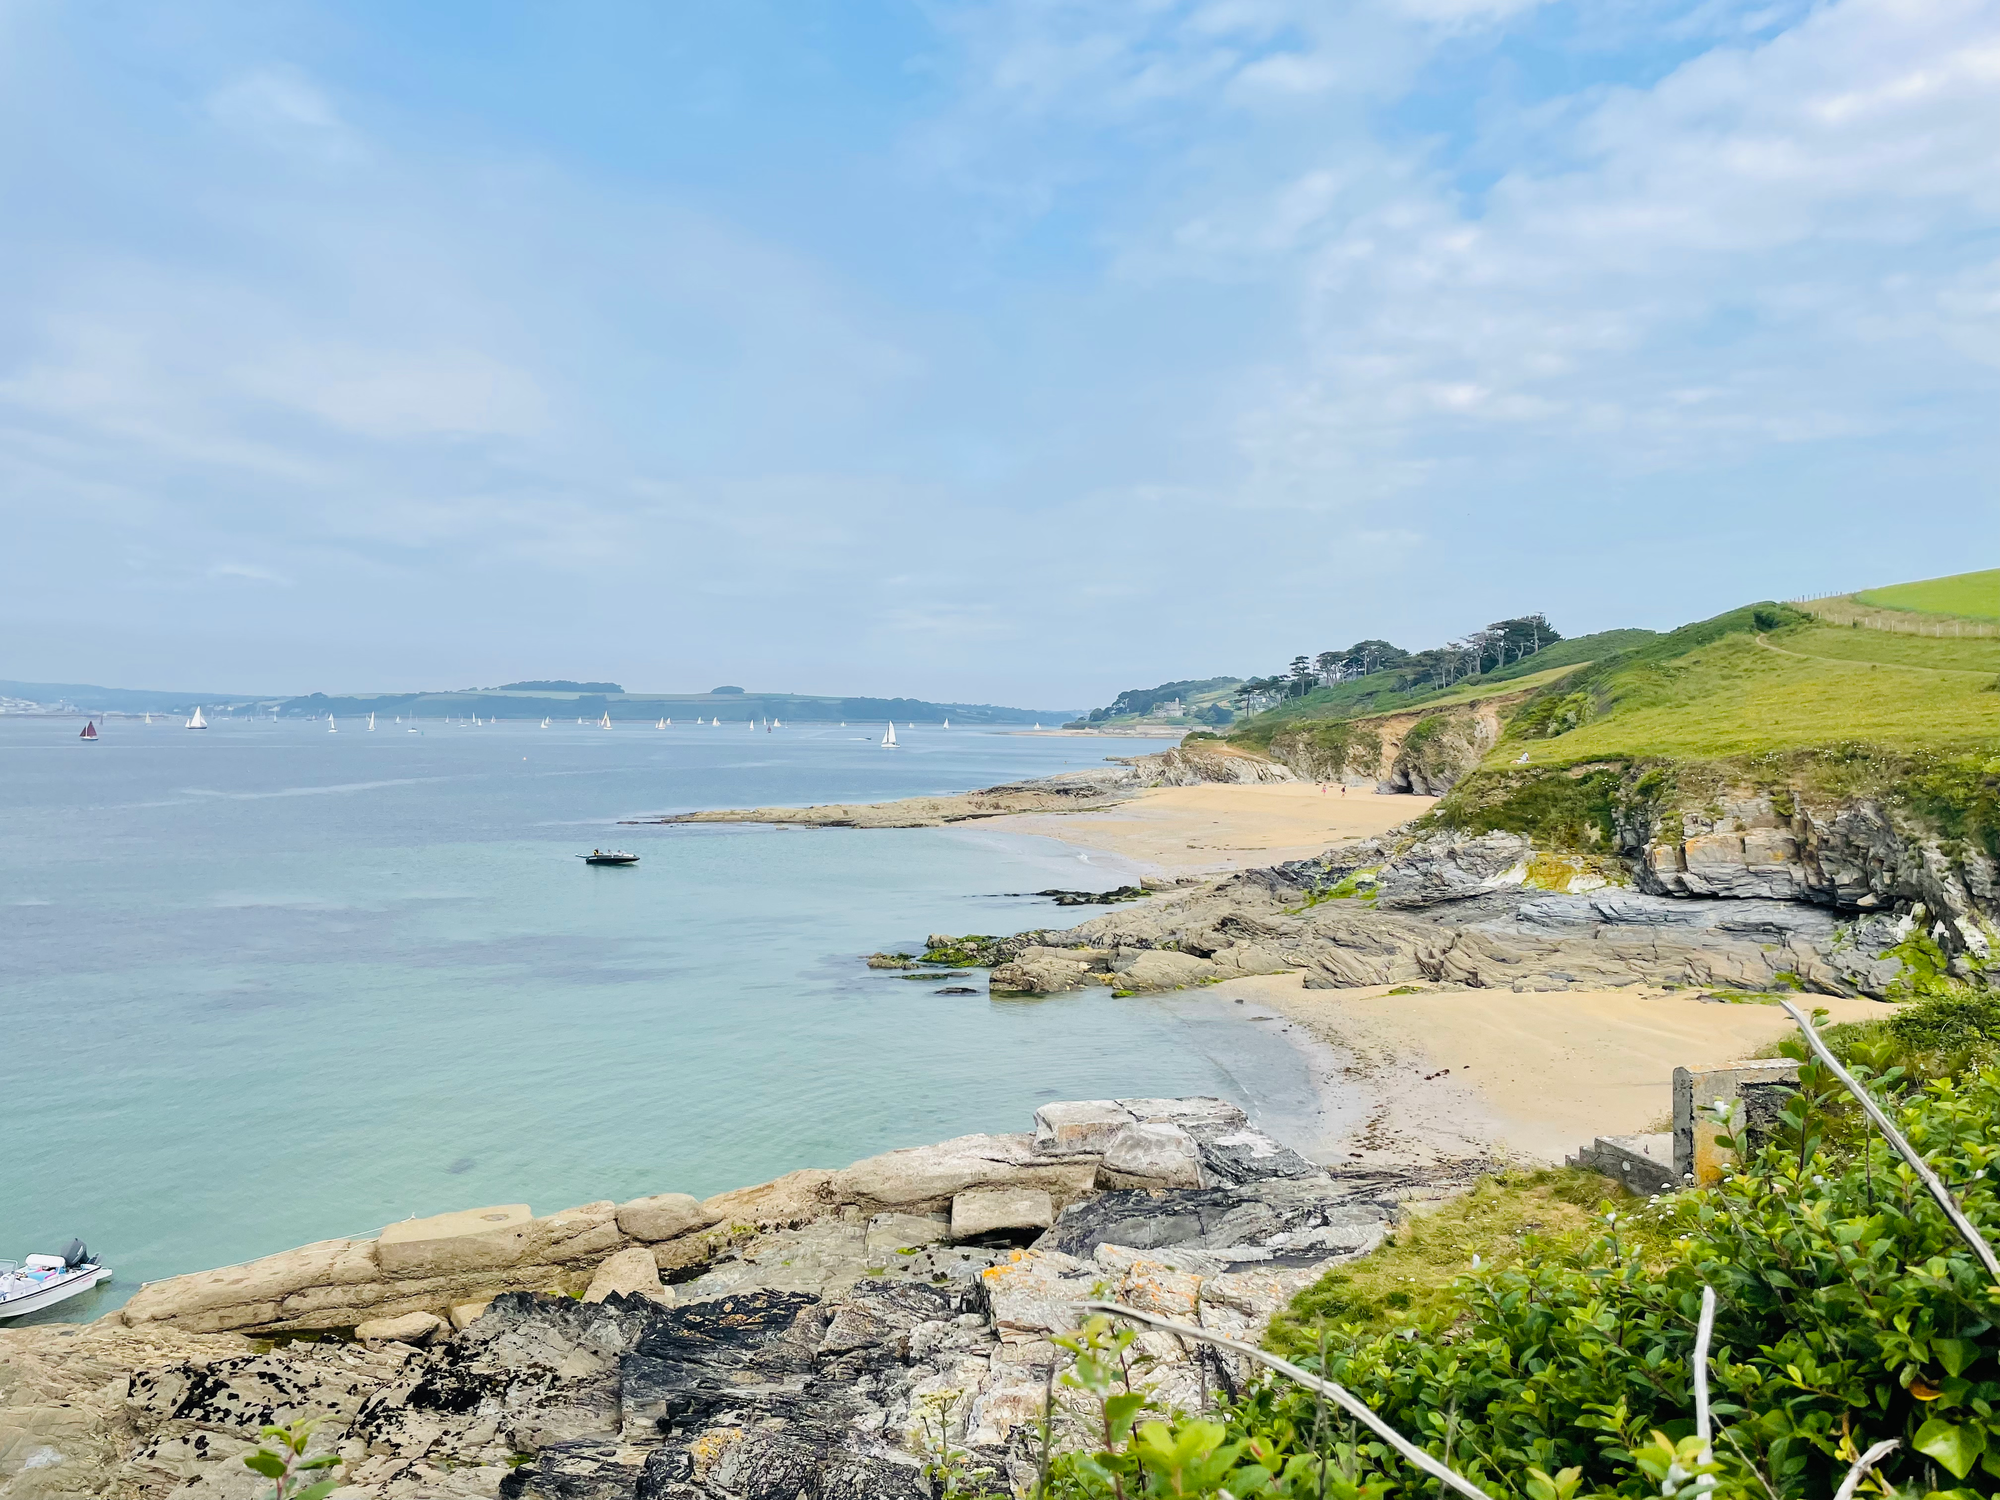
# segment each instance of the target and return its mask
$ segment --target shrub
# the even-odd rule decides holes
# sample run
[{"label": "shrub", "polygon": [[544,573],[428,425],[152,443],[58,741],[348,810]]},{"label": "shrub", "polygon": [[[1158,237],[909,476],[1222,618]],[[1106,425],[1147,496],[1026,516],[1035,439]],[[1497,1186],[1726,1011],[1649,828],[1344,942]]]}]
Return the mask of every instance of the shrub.
[{"label": "shrub", "polygon": [[[1718,1187],[1603,1216],[1600,1233],[1579,1251],[1559,1243],[1503,1268],[1468,1269],[1447,1301],[1415,1309],[1395,1327],[1319,1324],[1320,1352],[1303,1357],[1491,1495],[1556,1500],[1572,1495],[1668,1496],[1693,1476],[1691,1355],[1703,1286],[1714,1288],[1719,1304],[1709,1376],[1715,1422],[1714,1494],[1776,1500],[1831,1495],[1858,1451],[1886,1437],[1902,1444],[1881,1466],[1880,1493],[1965,1497],[1993,1491],[2000,1476],[2000,1292],[1906,1165],[1870,1132],[1846,1152],[1828,1145],[1824,1126],[1831,1076],[1812,1066],[1778,1137],[1755,1162]],[[1291,1384],[1259,1383],[1214,1419],[1181,1417],[1134,1426],[1143,1406],[1100,1360],[1084,1383],[1120,1412],[1093,1452],[1055,1462],[1046,1496],[1338,1494],[1349,1500],[1434,1495],[1438,1486],[1380,1444],[1329,1418],[1319,1399]],[[2000,1156],[2000,1070],[1936,1081],[1891,1106],[1902,1127],[1990,1238],[2000,1224],[1992,1175]],[[1901,1087],[1894,1072],[1877,1076],[1878,1087]]]}]

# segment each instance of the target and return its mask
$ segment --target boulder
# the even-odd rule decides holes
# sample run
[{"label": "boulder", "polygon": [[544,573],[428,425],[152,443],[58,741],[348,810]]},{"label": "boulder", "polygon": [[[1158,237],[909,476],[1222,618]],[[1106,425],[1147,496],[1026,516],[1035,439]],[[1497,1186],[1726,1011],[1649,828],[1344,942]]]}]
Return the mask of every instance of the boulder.
[{"label": "boulder", "polygon": [[1134,991],[1175,989],[1191,986],[1203,979],[1220,977],[1217,966],[1208,960],[1170,950],[1150,949],[1123,949],[1111,962],[1112,981],[1118,989]]},{"label": "boulder", "polygon": [[1036,1154],[1031,1136],[1023,1135],[971,1135],[932,1145],[888,1152],[862,1161],[832,1175],[829,1189],[836,1201],[872,1211],[896,1208],[915,1212],[943,1210],[957,1194],[976,1186],[1004,1185],[1043,1188],[1060,1206],[1093,1189],[1096,1159],[1061,1160]]},{"label": "boulder", "polygon": [[1012,961],[996,966],[991,972],[989,983],[993,990],[1039,994],[1060,993],[1111,982],[1110,976],[1103,970],[1104,956],[1090,951],[1030,946],[1023,949]]},{"label": "boulder", "polygon": [[1248,1117],[1240,1107],[1226,1100],[1210,1096],[1192,1096],[1180,1098],[1141,1098],[1116,1101],[1137,1121],[1152,1123],[1169,1123],[1189,1127],[1235,1128],[1246,1125]]},{"label": "boulder", "polygon": [[642,1245],[628,1248],[608,1257],[597,1269],[586,1289],[583,1300],[588,1303],[597,1303],[614,1294],[639,1295],[671,1304],[674,1295],[662,1284],[652,1249]]},{"label": "boulder", "polygon": [[1038,1153],[1057,1155],[1101,1153],[1112,1137],[1135,1118],[1123,1102],[1111,1100],[1060,1101],[1042,1106],[1034,1112],[1033,1144]]},{"label": "boulder", "polygon": [[1089,1256],[1104,1244],[1155,1252],[1171,1247],[1206,1251],[1226,1267],[1283,1258],[1296,1261],[1358,1254],[1377,1245],[1394,1210],[1392,1189],[1376,1178],[1343,1183],[1322,1174],[1316,1178],[1280,1179],[1255,1184],[1163,1193],[1153,1190],[1117,1190],[1068,1206],[1034,1248],[1079,1257]]},{"label": "boulder", "polygon": [[491,1304],[491,1298],[455,1304],[448,1309],[449,1320],[454,1328],[462,1330],[478,1320]]},{"label": "boulder", "polygon": [[457,1211],[423,1218],[413,1218],[386,1226],[377,1239],[377,1264],[389,1276],[419,1276],[498,1268],[515,1264],[526,1256],[533,1218],[529,1205],[518,1204]]},{"label": "boulder", "polygon": [[1531,844],[1525,836],[1496,830],[1471,839],[1446,832],[1421,839],[1396,855],[1378,871],[1376,887],[1382,907],[1423,906],[1460,899],[1525,883]]},{"label": "boulder", "polygon": [[795,1171],[770,1182],[713,1196],[700,1205],[712,1224],[762,1226],[781,1225],[798,1226],[832,1211],[836,1202],[828,1188],[836,1173],[821,1168]]},{"label": "boulder", "polygon": [[864,1234],[865,1251],[868,1259],[879,1263],[886,1257],[944,1241],[950,1237],[951,1225],[949,1215],[918,1215],[891,1212],[873,1215],[867,1222]]},{"label": "boulder", "polygon": [[999,1237],[1030,1237],[1050,1227],[1054,1221],[1054,1205],[1048,1192],[1035,1188],[1005,1186],[969,1189],[954,1196],[951,1207],[950,1236],[955,1241],[974,1241]]},{"label": "boulder", "polygon": [[1121,1128],[1109,1141],[1095,1178],[1099,1188],[1197,1188],[1204,1185],[1201,1167],[1201,1154],[1194,1138],[1181,1125],[1134,1122]]},{"label": "boulder", "polygon": [[690,1230],[701,1228],[716,1222],[719,1216],[710,1213],[700,1201],[688,1194],[665,1193],[633,1200],[619,1206],[616,1212],[616,1222],[621,1232],[633,1240],[650,1243],[672,1239]]},{"label": "boulder", "polygon": [[449,1326],[446,1320],[428,1312],[413,1312],[402,1316],[368,1321],[356,1325],[353,1332],[358,1340],[367,1344],[391,1342],[421,1345]]}]

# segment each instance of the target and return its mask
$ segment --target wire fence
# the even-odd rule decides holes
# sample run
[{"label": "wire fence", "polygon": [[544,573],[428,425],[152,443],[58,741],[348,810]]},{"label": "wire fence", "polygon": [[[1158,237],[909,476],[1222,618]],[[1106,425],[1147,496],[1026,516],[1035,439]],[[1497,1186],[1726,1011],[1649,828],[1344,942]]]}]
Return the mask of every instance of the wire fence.
[{"label": "wire fence", "polygon": [[2000,637],[2000,624],[1952,617],[1883,609],[1865,604],[1850,594],[1795,597],[1787,602],[1831,624],[1850,625],[1896,633],[1940,637]]}]

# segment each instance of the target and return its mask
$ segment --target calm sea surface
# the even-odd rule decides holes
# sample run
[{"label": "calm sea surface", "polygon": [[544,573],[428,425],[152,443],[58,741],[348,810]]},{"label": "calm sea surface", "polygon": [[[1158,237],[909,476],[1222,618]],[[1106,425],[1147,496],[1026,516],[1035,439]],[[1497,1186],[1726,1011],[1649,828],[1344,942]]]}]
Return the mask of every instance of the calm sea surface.
[{"label": "calm sea surface", "polygon": [[[538,1212],[667,1190],[705,1194],[969,1131],[1023,1129],[1037,1103],[1055,1098],[1216,1092],[1242,1101],[1280,1132],[1311,1117],[1306,1063],[1284,1040],[1201,997],[1114,1000],[1103,990],[1030,1001],[937,995],[941,984],[866,970],[861,954],[917,947],[928,932],[1004,932],[1092,916],[1011,892],[1118,885],[1124,873],[1047,840],[963,830],[801,831],[739,826],[616,828],[617,819],[694,808],[862,800],[965,789],[1097,762],[1104,743],[934,728],[898,729],[905,748],[884,752],[866,728],[459,726],[220,723],[205,733],[114,719],[96,744],[80,743],[76,720],[0,718],[0,1256],[16,1259],[81,1235],[117,1269],[116,1283],[45,1316],[92,1317],[116,1305],[143,1281],[455,1208],[525,1200]],[[631,847],[644,861],[632,869],[588,868],[573,856],[596,845]]]}]

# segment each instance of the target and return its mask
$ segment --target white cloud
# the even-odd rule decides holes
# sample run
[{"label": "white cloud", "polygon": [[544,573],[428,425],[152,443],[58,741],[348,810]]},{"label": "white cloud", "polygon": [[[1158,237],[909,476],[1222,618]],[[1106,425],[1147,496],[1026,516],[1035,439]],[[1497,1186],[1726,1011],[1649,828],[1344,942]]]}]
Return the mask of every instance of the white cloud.
[{"label": "white cloud", "polygon": [[361,138],[343,121],[327,97],[313,81],[297,69],[272,64],[247,73],[210,93],[205,105],[209,118],[228,129],[277,150],[314,156],[329,162],[351,161],[363,155]]}]

